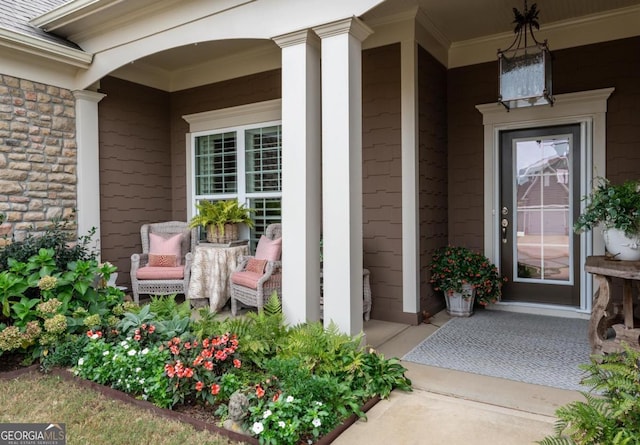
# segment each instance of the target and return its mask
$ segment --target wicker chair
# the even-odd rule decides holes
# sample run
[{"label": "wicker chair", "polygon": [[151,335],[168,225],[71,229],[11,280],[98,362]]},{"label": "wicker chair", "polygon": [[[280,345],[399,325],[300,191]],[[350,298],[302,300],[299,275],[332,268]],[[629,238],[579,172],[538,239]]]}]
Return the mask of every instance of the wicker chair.
[{"label": "wicker chair", "polygon": [[[139,294],[158,295],[184,294],[187,299],[193,252],[198,241],[197,228],[190,229],[187,222],[173,221],[141,225],[142,254],[135,253],[131,257],[131,282],[134,301],[139,304]],[[180,265],[175,267],[156,267],[149,265],[150,234],[156,234],[164,238],[170,235],[183,234],[180,248],[181,258]],[[154,272],[152,279],[142,278],[150,272]],[[162,278],[162,274],[167,274],[167,278]]]},{"label": "wicker chair", "polygon": [[[237,274],[251,274],[246,269],[249,261],[254,256],[244,256],[239,259],[238,266],[231,276],[231,312],[235,317],[239,305],[249,306],[257,308],[259,312],[263,310],[265,299],[269,298],[274,291],[277,292],[278,298],[282,297],[281,283],[282,279],[281,261],[267,261],[264,272],[254,283],[256,288],[235,282]],[[271,224],[267,226],[265,236],[270,240],[276,240],[282,236],[281,224]]]}]

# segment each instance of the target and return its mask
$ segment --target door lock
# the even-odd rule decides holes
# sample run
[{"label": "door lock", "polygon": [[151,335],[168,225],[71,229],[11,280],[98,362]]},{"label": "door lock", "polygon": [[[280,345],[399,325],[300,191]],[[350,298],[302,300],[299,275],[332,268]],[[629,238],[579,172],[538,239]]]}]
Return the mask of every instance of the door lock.
[{"label": "door lock", "polygon": [[[503,243],[507,244],[507,227],[508,229],[509,222],[507,218],[503,218],[501,221],[502,242]],[[503,208],[503,215],[506,209],[507,208]]]}]

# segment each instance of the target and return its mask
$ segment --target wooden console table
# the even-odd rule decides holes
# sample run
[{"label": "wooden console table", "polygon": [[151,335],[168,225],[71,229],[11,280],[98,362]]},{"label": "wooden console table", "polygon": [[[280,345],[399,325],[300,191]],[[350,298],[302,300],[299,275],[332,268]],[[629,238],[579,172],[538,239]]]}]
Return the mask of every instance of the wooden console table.
[{"label": "wooden console table", "polygon": [[[585,266],[586,271],[593,274],[599,283],[599,290],[596,295],[589,326],[589,339],[593,353],[609,353],[623,350],[621,343],[625,342],[633,349],[640,350],[640,324],[634,325],[634,317],[632,287],[632,280],[640,280],[640,261],[618,261],[607,259],[603,256],[592,256],[587,258]],[[614,277],[623,279],[623,289],[622,312],[618,310],[611,310],[612,305],[610,301],[611,280]],[[615,338],[607,339],[607,332],[610,327],[615,331]]]}]

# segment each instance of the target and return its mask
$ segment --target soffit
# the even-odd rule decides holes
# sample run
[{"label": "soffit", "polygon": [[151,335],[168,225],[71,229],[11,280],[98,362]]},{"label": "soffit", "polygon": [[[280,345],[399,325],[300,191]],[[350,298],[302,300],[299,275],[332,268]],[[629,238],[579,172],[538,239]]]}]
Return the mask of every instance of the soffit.
[{"label": "soffit", "polygon": [[[476,39],[507,32],[513,32],[513,7],[523,11],[524,0],[388,0],[365,14],[367,22],[383,21],[387,17],[409,10],[418,8],[424,13],[435,29],[451,43]],[[617,9],[640,5],[640,0],[529,0],[528,5],[536,4],[539,11],[539,22],[542,27],[552,23],[578,19],[582,17],[597,14],[605,14]]]}]

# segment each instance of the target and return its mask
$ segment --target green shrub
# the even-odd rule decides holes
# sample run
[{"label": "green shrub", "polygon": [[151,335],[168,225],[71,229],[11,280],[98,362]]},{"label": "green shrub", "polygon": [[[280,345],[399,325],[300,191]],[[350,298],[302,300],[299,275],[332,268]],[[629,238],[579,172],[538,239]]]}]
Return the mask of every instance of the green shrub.
[{"label": "green shrub", "polygon": [[640,444],[640,385],[640,352],[626,347],[624,352],[592,357],[590,364],[580,366],[590,374],[583,380],[583,384],[592,387],[592,392],[583,393],[586,400],[571,403],[557,410],[556,435],[538,442],[542,445],[601,445],[636,445]]},{"label": "green shrub", "polygon": [[10,258],[25,263],[42,249],[53,249],[54,253],[53,257],[57,268],[62,270],[66,269],[67,264],[79,260],[87,260],[96,259],[96,253],[90,250],[91,239],[95,234],[95,227],[88,234],[79,238],[76,243],[73,231],[70,227],[72,223],[69,219],[53,220],[51,224],[42,233],[38,233],[33,229],[29,230],[24,240],[20,241],[15,241],[0,249],[0,269],[8,269]]}]

